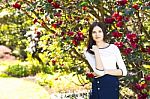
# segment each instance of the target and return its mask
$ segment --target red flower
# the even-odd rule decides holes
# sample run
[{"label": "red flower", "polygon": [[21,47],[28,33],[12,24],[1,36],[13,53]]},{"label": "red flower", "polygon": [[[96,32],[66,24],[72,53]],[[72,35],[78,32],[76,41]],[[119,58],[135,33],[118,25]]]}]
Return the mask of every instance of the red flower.
[{"label": "red flower", "polygon": [[84,6],[82,8],[84,11],[88,9],[86,8],[88,7]]},{"label": "red flower", "polygon": [[41,34],[41,32],[36,32],[37,36],[40,36]]},{"label": "red flower", "polygon": [[114,42],[114,43],[118,48],[122,48],[123,46],[123,42]]},{"label": "red flower", "polygon": [[121,37],[122,37],[122,33],[120,33],[117,31],[113,32],[112,33],[113,36],[118,38]]},{"label": "red flower", "polygon": [[132,40],[132,41],[136,39],[137,39],[137,35],[134,33],[130,33],[126,34],[126,36],[128,40]]},{"label": "red flower", "polygon": [[146,94],[138,94],[138,99],[147,99],[148,95]]},{"label": "red flower", "polygon": [[141,47],[141,51],[143,52],[147,52],[146,49],[146,48]]},{"label": "red flower", "polygon": [[63,16],[59,13],[55,13],[54,16],[60,17]]},{"label": "red flower", "polygon": [[123,22],[122,21],[118,21],[120,22],[117,22],[116,26],[118,27],[122,27],[123,26]]},{"label": "red flower", "polygon": [[58,8],[60,8],[60,5],[58,3],[54,2],[51,3],[53,7],[57,9]]},{"label": "red flower", "polygon": [[45,22],[42,21],[41,24],[42,27],[45,27],[46,23],[45,25]]},{"label": "red flower", "polygon": [[117,1],[117,5],[121,6],[125,6],[123,5],[127,4],[127,0],[117,0],[116,3]]},{"label": "red flower", "polygon": [[74,32],[70,31],[67,33],[67,35],[72,36],[73,36]]},{"label": "red flower", "polygon": [[56,64],[56,60],[53,59],[52,62],[53,66],[54,65]]},{"label": "red flower", "polygon": [[64,21],[57,21],[57,25],[62,25],[62,22]]},{"label": "red flower", "polygon": [[122,21],[123,17],[120,15],[116,17],[117,22],[118,21]]},{"label": "red flower", "polygon": [[122,21],[123,17],[123,16],[120,15],[119,12],[114,12],[112,16],[112,18],[113,18],[117,21]]},{"label": "red flower", "polygon": [[112,18],[115,18],[116,19],[119,15],[120,17],[119,12],[114,12],[112,16]]},{"label": "red flower", "polygon": [[127,48],[123,50],[123,54],[126,55],[130,54],[132,50],[131,48]]},{"label": "red flower", "polygon": [[129,20],[129,17],[126,17],[125,15],[124,20],[126,22],[130,21]]},{"label": "red flower", "polygon": [[150,73],[149,75],[147,75],[143,78],[147,81],[150,81]]},{"label": "red flower", "polygon": [[16,2],[16,3],[12,5],[13,7],[20,10],[21,6],[20,4]]},{"label": "red flower", "polygon": [[139,5],[138,4],[134,4],[133,6],[132,4],[132,8],[136,9],[137,11],[139,9]]},{"label": "red flower", "polygon": [[34,19],[33,23],[35,24],[35,23],[39,21],[36,19]]},{"label": "red flower", "polygon": [[78,44],[77,40],[73,39],[75,40],[72,40],[73,45],[77,46]]},{"label": "red flower", "polygon": [[132,41],[131,45],[133,48],[137,48],[137,43],[133,42]]},{"label": "red flower", "polygon": [[106,18],[104,19],[105,23],[106,23],[110,24],[114,22],[114,18]]},{"label": "red flower", "polygon": [[89,78],[94,78],[94,77],[93,73],[88,73],[85,75]]},{"label": "red flower", "polygon": [[142,84],[140,84],[136,83],[135,86],[135,88],[141,91],[142,90],[146,88],[147,86],[147,84],[146,83]]},{"label": "red flower", "polygon": [[75,35],[74,39],[75,39],[79,41],[84,40],[84,36],[83,33],[79,32]]},{"label": "red flower", "polygon": [[46,0],[50,3],[54,0]]},{"label": "red flower", "polygon": [[64,36],[65,32],[61,32],[61,36]]},{"label": "red flower", "polygon": [[52,26],[53,28],[57,28],[57,24],[55,23],[53,23]]}]

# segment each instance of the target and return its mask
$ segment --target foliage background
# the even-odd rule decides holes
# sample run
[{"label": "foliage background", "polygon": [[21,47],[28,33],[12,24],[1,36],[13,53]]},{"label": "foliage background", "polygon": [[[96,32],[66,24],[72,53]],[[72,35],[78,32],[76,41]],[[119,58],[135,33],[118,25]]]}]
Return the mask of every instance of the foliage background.
[{"label": "foliage background", "polygon": [[[88,30],[88,26],[94,21],[99,21],[103,23],[107,28],[108,42],[116,44],[120,49],[122,53],[125,63],[128,69],[129,75],[126,77],[120,78],[122,86],[126,86],[133,90],[137,94],[139,93],[135,87],[135,84],[141,80],[144,76],[149,74],[150,63],[149,62],[150,47],[149,42],[150,34],[150,4],[149,0],[112,0],[60,0],[17,0],[10,0],[3,1],[1,0],[1,4],[0,8],[1,12],[8,12],[6,15],[2,16],[0,21],[1,27],[0,32],[0,44],[8,46],[13,50],[13,54],[22,60],[31,62],[35,67],[41,67],[36,69],[33,74],[36,74],[36,72],[42,72],[38,70],[41,68],[44,72],[49,73],[61,72],[66,73],[74,73],[78,75],[85,75],[86,66],[90,67],[88,63],[85,59],[83,55],[83,51],[86,46],[87,42]],[[85,85],[82,82],[81,85]],[[150,94],[147,91],[146,94]]]}]

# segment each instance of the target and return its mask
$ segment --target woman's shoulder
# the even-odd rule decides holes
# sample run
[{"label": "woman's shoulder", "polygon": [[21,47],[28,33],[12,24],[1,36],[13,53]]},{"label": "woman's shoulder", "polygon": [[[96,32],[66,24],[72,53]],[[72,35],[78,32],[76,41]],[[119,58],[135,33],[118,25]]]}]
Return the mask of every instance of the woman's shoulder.
[{"label": "woman's shoulder", "polygon": [[110,46],[113,48],[118,48],[115,44],[111,43]]},{"label": "woman's shoulder", "polygon": [[87,52],[87,48],[83,48],[83,51],[84,55],[88,55],[93,56],[93,54],[91,54],[88,50]]}]

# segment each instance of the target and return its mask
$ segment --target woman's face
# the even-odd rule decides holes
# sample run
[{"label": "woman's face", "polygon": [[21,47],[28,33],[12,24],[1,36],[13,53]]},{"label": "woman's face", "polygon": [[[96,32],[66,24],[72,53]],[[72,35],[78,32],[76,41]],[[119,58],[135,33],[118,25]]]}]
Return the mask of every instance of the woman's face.
[{"label": "woman's face", "polygon": [[93,29],[92,34],[93,40],[96,42],[103,41],[104,35],[103,31],[102,30],[99,26],[95,26]]}]

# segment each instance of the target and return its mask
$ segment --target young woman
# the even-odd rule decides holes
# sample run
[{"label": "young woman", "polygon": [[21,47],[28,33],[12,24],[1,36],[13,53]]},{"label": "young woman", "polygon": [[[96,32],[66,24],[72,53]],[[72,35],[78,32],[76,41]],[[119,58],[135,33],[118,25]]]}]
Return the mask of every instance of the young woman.
[{"label": "young woman", "polygon": [[89,31],[89,37],[87,49],[88,50],[84,51],[84,54],[87,60],[92,68],[94,72],[92,73],[96,76],[95,77],[92,83],[92,89],[90,93],[90,99],[119,99],[119,81],[117,76],[126,76],[127,74],[127,70],[122,58],[119,48],[116,45],[107,43],[105,40],[106,40],[106,30],[101,23],[97,22],[95,22],[90,26]]}]

